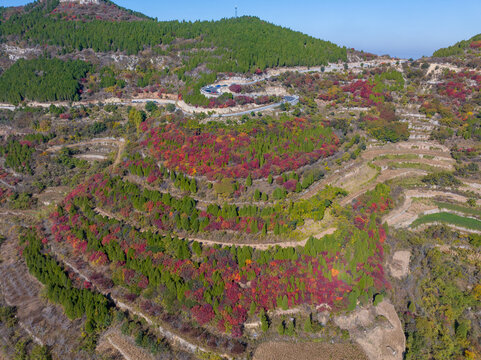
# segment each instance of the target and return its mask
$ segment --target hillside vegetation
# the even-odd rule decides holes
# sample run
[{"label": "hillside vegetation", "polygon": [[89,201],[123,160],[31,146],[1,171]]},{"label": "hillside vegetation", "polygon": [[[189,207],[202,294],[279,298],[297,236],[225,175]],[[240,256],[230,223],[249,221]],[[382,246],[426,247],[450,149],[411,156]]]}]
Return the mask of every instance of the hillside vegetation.
[{"label": "hillside vegetation", "polygon": [[32,100],[46,101],[69,100],[79,100],[79,95],[80,85],[79,80],[91,69],[91,65],[83,61],[78,60],[72,61],[64,61],[57,59],[52,59],[40,58],[32,60],[20,60],[7,70],[0,78],[0,101],[6,101],[16,104],[25,99]]},{"label": "hillside vegetation", "polygon": [[0,17],[0,253],[0,357],[20,359],[156,359],[208,360],[287,359],[286,346],[300,359],[323,358],[386,360],[481,359],[481,323],[476,320],[481,311],[481,211],[481,58],[476,37],[460,46],[463,55],[407,61],[346,49],[248,16],[209,22],[159,22],[103,1],[87,3],[41,0],[26,6],[5,8]]},{"label": "hillside vegetation", "polygon": [[470,49],[468,48],[476,49],[481,47],[481,33],[467,40],[462,40],[451,46],[444,48],[439,49],[433,53],[433,57],[445,57],[463,54],[465,50]]},{"label": "hillside vegetation", "polygon": [[316,39],[307,35],[271,24],[254,17],[231,18],[218,21],[187,22],[171,21],[159,22],[152,20],[128,22],[96,21],[84,22],[64,20],[60,14],[51,15],[59,1],[49,1],[37,3],[22,14],[12,16],[0,24],[0,31],[3,39],[19,38],[32,44],[55,45],[68,52],[85,49],[92,49],[98,52],[121,51],[130,54],[136,54],[146,48],[155,48],[161,53],[161,45],[170,45],[176,39],[191,40],[182,45],[181,49],[188,50],[193,48],[202,49],[222,49],[222,52],[206,59],[208,67],[216,71],[246,72],[269,67],[302,65],[307,66],[321,65],[340,60],[347,60],[346,49],[329,42]]}]

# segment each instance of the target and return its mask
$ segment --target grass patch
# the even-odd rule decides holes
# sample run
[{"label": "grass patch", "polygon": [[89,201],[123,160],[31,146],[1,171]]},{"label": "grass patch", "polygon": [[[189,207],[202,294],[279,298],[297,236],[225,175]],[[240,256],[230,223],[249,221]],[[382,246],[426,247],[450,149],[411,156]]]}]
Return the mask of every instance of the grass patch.
[{"label": "grass patch", "polygon": [[458,215],[446,212],[440,212],[442,213],[431,214],[422,216],[417,219],[412,223],[411,227],[415,228],[416,227],[425,224],[434,222],[438,222],[450,224],[468,229],[479,230],[481,231],[481,221],[475,219],[463,217]]},{"label": "grass patch", "polygon": [[382,155],[375,158],[375,160],[386,160],[384,159],[392,160],[397,159],[408,160],[419,159],[419,156],[416,154],[385,154],[387,155]]},{"label": "grass patch", "polygon": [[427,171],[432,172],[438,172],[442,170],[442,168],[437,167],[421,163],[408,162],[404,162],[400,163],[390,162],[388,165],[389,167],[397,169],[404,168],[402,169],[407,168],[418,169]]},{"label": "grass patch", "polygon": [[392,179],[387,182],[391,187],[396,186],[405,187],[403,188],[410,189],[416,189],[416,188],[424,185],[422,181],[422,176],[414,176],[410,177],[401,177]]},{"label": "grass patch", "polygon": [[481,217],[481,210],[477,208],[471,208],[460,205],[442,202],[436,201],[433,202],[439,207],[437,208],[450,210],[454,211],[461,212],[468,215],[472,215],[476,217]]}]

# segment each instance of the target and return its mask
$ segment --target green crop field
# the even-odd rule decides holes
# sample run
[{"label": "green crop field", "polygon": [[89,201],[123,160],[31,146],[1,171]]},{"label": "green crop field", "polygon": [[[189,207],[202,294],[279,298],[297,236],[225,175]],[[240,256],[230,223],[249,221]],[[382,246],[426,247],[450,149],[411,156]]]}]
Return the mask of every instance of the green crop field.
[{"label": "green crop field", "polygon": [[443,202],[435,201],[435,204],[441,209],[445,209],[464,213],[465,214],[481,218],[481,209],[477,208],[471,208],[456,204],[447,203]]},{"label": "green crop field", "polygon": [[424,224],[436,222],[440,222],[475,230],[481,230],[481,221],[474,219],[460,216],[446,212],[440,212],[442,213],[431,214],[422,216],[413,222],[412,227],[416,227]]}]

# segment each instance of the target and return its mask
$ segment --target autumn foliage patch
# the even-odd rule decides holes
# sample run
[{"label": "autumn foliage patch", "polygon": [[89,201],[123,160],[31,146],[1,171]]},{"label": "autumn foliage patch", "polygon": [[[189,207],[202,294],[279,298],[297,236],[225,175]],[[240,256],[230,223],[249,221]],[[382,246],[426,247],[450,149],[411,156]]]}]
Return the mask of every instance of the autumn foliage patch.
[{"label": "autumn foliage patch", "polygon": [[[311,238],[304,247],[282,249],[277,247],[262,251],[246,247],[207,247],[195,242],[191,243],[170,235],[135,231],[129,224],[97,215],[93,209],[95,205],[85,194],[89,184],[72,192],[52,215],[52,233],[56,241],[68,243],[76,253],[82,254],[94,265],[108,264],[117,275],[115,281],[126,288],[130,293],[139,294],[148,289],[162,295],[160,306],[180,310],[190,314],[195,321],[204,326],[214,326],[236,338],[242,335],[242,327],[252,303],[256,303],[256,308],[265,310],[309,304],[314,305],[327,304],[335,308],[344,308],[356,303],[358,296],[372,296],[374,291],[381,291],[387,284],[384,277],[382,244],[386,237],[386,230],[380,222],[379,216],[393,205],[389,197],[389,188],[380,186],[360,198],[347,212],[346,218],[353,219],[335,233],[320,239]],[[109,178],[98,178],[104,183],[103,188],[109,183]]]},{"label": "autumn foliage patch", "polygon": [[165,126],[152,128],[148,131],[147,138],[143,143],[154,157],[162,161],[167,168],[179,170],[190,175],[205,175],[211,180],[224,177],[233,178],[245,178],[250,174],[254,179],[267,177],[270,173],[274,175],[293,170],[334,154],[338,147],[339,141],[330,128],[326,128],[320,123],[314,123],[304,119],[296,118],[282,121],[265,123],[253,120],[241,127],[231,128],[220,125],[216,128],[212,126],[196,125],[186,122],[169,124]]}]

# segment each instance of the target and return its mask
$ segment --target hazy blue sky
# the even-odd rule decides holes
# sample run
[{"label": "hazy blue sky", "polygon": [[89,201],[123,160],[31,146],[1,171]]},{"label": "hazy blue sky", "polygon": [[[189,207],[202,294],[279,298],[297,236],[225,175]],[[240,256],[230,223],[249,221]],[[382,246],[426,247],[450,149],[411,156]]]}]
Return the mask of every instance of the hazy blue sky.
[{"label": "hazy blue sky", "polygon": [[[278,0],[176,0],[172,1],[146,0],[116,0],[119,5],[139,11],[162,20],[180,19],[193,20],[210,20],[234,16],[234,6],[237,5],[239,15],[254,15],[271,22],[346,46],[379,54],[389,54],[393,56],[418,58],[424,55],[431,55],[434,50],[481,33],[481,0],[329,0],[302,0],[298,1]],[[23,0],[0,0],[1,6],[20,5],[31,1]]]}]

